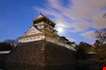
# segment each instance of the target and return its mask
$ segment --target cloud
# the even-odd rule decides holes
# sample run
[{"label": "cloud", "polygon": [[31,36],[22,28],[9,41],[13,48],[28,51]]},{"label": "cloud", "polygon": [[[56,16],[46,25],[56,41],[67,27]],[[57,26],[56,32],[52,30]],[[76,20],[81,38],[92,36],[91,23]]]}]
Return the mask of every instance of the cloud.
[{"label": "cloud", "polygon": [[86,38],[89,39],[95,39],[95,32],[93,31],[90,31],[86,32],[81,34],[81,35]]},{"label": "cloud", "polygon": [[63,31],[72,32],[77,32],[81,33],[79,32],[83,33],[81,35],[85,37],[89,37],[91,39],[90,37],[94,35],[93,34],[92,30],[88,32],[88,30],[92,28],[93,29],[99,29],[106,28],[106,17],[103,17],[103,16],[106,12],[106,0],[68,0],[69,3],[66,4],[69,4],[68,7],[63,6],[61,3],[63,1],[59,0],[46,0],[48,1],[48,5],[50,5],[44,8],[38,8],[38,12],[39,10],[46,14],[50,16],[54,16],[56,18],[52,18],[55,20],[56,24],[56,28],[61,27],[65,30]]},{"label": "cloud", "polygon": [[80,18],[85,17],[89,17],[93,15],[94,14],[96,14],[94,13],[100,10],[100,9],[106,6],[106,0],[72,0],[73,4],[73,6],[71,10],[70,9],[71,13],[69,13],[73,16],[78,17],[82,17]]},{"label": "cloud", "polygon": [[91,18],[95,21],[95,22],[93,26],[93,27],[97,29],[101,29],[106,28],[106,18],[104,16],[106,15],[104,15],[106,12],[106,11],[102,11],[104,12],[101,12]]},{"label": "cloud", "polygon": [[61,5],[61,0],[48,0],[48,1],[52,8],[56,9],[62,13],[62,14],[66,16],[70,16],[71,17],[72,16],[77,18],[80,17],[84,17],[89,16],[93,14],[96,14],[94,13],[100,10],[100,9],[106,6],[106,0],[69,0],[70,4],[68,8],[65,7]]},{"label": "cloud", "polygon": [[84,32],[88,30],[89,28],[90,30],[91,23],[88,22],[83,20],[78,20],[72,24],[73,30],[76,32]]},{"label": "cloud", "polygon": [[87,40],[88,43],[92,43],[93,44],[94,43],[96,39],[95,35],[95,31],[89,31],[79,34],[86,40]]},{"label": "cloud", "polygon": [[[100,16],[101,12],[103,14],[101,11],[100,13],[101,9],[102,9],[106,7],[106,0],[69,0],[70,2],[70,4],[71,4],[72,1],[72,5],[71,5],[68,6],[71,6],[67,8],[61,5],[61,0],[48,0],[48,3],[49,1],[51,7],[59,11],[60,13],[64,18],[64,19],[67,18],[69,19],[69,22],[66,23],[70,23],[70,26],[71,25],[70,29],[72,29],[76,32],[85,31],[90,28],[96,28],[94,29],[104,28],[106,27],[106,23],[104,22],[106,22],[106,18],[103,18],[101,14]],[[74,20],[76,22],[71,23],[70,22],[72,21],[70,19]],[[93,21],[91,22],[87,21],[89,20]],[[88,18],[87,19],[87,20],[84,19]],[[56,16],[55,13],[54,15]],[[66,21],[65,19],[64,21]]]}]

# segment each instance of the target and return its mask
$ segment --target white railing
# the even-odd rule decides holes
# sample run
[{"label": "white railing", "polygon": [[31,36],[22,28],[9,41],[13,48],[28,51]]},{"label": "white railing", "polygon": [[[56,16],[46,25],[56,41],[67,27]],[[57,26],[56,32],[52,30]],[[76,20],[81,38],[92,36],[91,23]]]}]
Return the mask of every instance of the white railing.
[{"label": "white railing", "polygon": [[43,40],[45,40],[52,43],[57,44],[61,46],[65,47],[71,50],[76,51],[76,50],[73,46],[66,43],[66,42],[55,37],[48,37],[43,35],[41,36],[40,34],[39,36],[35,36],[23,38],[19,40],[19,42],[24,43],[36,41]]},{"label": "white railing", "polygon": [[76,51],[76,49],[72,46],[68,44],[65,44],[67,43],[60,41],[62,40],[55,39],[57,38],[46,37],[46,41],[48,41],[59,45],[67,48],[71,50]]},{"label": "white railing", "polygon": [[0,51],[0,54],[8,54],[12,51],[8,50],[10,51]]}]

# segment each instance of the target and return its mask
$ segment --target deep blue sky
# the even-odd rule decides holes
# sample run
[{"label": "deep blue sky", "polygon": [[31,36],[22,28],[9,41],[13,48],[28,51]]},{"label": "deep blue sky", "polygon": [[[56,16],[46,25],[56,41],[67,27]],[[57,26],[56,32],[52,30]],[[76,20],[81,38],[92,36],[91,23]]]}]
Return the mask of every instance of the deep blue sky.
[{"label": "deep blue sky", "polygon": [[[82,2],[82,0],[76,1],[78,0],[0,0],[0,41],[2,41],[8,39],[15,39],[23,35],[28,29],[32,24],[32,20],[38,16],[40,12],[44,13],[46,15],[55,22],[56,22],[57,26],[58,26],[57,29],[61,27],[62,29],[63,27],[63,32],[58,34],[66,36],[67,38],[71,40],[75,40],[77,43],[81,41],[84,41],[90,43],[94,42],[93,35],[94,35],[93,32],[94,31],[97,29],[104,28],[106,28],[104,21],[106,21],[106,19],[102,18],[101,15],[103,15],[106,11],[106,9],[102,9],[105,8],[106,8],[106,0],[99,1],[99,0],[95,2],[95,1],[90,0],[86,0]],[[89,5],[91,6],[88,6]]]},{"label": "deep blue sky", "polygon": [[38,14],[39,13],[33,10],[33,6],[37,5],[42,6],[42,4],[41,4],[43,1],[42,2],[38,0],[0,0],[0,40],[10,39],[14,39],[23,34],[23,33],[27,28],[28,30],[29,25],[30,27],[33,19],[33,18],[37,16]]}]

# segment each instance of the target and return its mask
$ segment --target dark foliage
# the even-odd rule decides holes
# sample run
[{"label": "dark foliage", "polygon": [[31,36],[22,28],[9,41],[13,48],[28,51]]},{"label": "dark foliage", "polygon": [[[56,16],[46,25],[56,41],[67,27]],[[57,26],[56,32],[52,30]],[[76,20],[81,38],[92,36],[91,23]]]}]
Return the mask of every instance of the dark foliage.
[{"label": "dark foliage", "polygon": [[10,50],[14,47],[12,46],[8,43],[3,42],[1,43],[0,44],[0,51],[5,51]]},{"label": "dark foliage", "polygon": [[95,32],[95,34],[98,41],[99,39],[99,41],[102,45],[105,41],[106,43],[106,28],[98,30]]},{"label": "dark foliage", "polygon": [[78,59],[87,59],[88,56],[87,55],[88,53],[87,52],[91,47],[91,45],[87,43],[83,42],[80,42],[80,43],[77,49],[77,53],[78,57],[77,55]]}]

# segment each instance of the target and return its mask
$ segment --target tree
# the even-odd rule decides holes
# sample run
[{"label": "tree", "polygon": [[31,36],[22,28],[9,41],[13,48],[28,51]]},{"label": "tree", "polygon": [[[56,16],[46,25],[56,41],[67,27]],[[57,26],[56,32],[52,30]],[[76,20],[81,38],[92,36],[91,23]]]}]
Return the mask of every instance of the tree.
[{"label": "tree", "polygon": [[106,41],[106,28],[98,30],[95,32],[95,33],[97,40],[101,43],[99,44],[104,44]]},{"label": "tree", "polygon": [[4,42],[13,46],[16,47],[17,43],[18,44],[17,40],[14,40],[8,39],[4,41]]},{"label": "tree", "polygon": [[85,42],[80,42],[79,47],[77,50],[78,55],[79,59],[86,59],[87,57],[87,55],[92,46],[89,44]]},{"label": "tree", "polygon": [[96,46],[96,55],[97,63],[102,64],[106,64],[106,28],[103,29],[99,30],[98,30],[94,33],[96,33],[96,37],[97,39],[94,45]]},{"label": "tree", "polygon": [[104,64],[105,63],[106,65],[106,44],[102,44],[104,45],[101,45],[101,47],[96,47],[96,54],[97,62],[100,63]]},{"label": "tree", "polygon": [[5,51],[12,50],[13,46],[12,46],[8,43],[4,42],[0,42],[0,51]]}]

